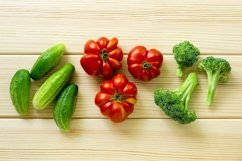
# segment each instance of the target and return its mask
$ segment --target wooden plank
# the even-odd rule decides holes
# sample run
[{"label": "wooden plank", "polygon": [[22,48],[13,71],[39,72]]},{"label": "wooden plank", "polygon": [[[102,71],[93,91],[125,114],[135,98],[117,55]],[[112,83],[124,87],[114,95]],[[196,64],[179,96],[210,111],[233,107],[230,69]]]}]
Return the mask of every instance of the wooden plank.
[{"label": "wooden plank", "polygon": [[12,160],[58,160],[56,159],[65,160],[69,159],[80,160],[112,160],[162,160],[224,160],[237,161],[242,159],[241,149],[242,151],[242,131],[240,127],[242,126],[242,120],[231,120],[225,119],[201,120],[189,125],[179,125],[170,120],[158,119],[133,119],[121,124],[112,124],[109,120],[99,119],[81,119],[73,120],[72,125],[72,132],[65,134],[60,132],[55,125],[53,120],[47,119],[21,120],[23,119],[0,119],[0,126],[1,130],[0,137],[0,158],[5,161]]},{"label": "wooden plank", "polygon": [[[226,83],[218,85],[217,94],[214,103],[211,107],[206,106],[205,100],[207,92],[207,79],[205,74],[199,74],[200,84],[196,90],[191,101],[191,105],[190,106],[192,110],[196,111],[199,118],[242,118],[242,110],[241,106],[242,102],[241,97],[242,85],[241,78],[242,60],[242,56],[220,56],[227,59],[231,62],[232,70],[231,79]],[[163,112],[153,102],[153,90],[160,87],[170,89],[176,88],[182,80],[176,77],[175,72],[176,65],[172,56],[164,55],[165,62],[162,68],[162,72],[161,76],[149,82],[143,82],[135,80],[127,71],[126,62],[123,62],[124,66],[121,72],[126,74],[130,80],[136,83],[138,88],[138,102],[134,112],[131,116],[131,118],[166,118]],[[69,55],[64,57],[61,63],[55,70],[65,63],[68,62],[75,64],[76,70],[72,81],[79,85],[79,91],[76,111],[74,117],[77,118],[103,118],[98,109],[94,103],[94,99],[95,95],[99,89],[99,83],[101,82],[101,78],[96,78],[88,76],[84,72],[79,63],[80,56],[76,55]],[[2,78],[0,82],[0,89],[1,93],[0,102],[0,117],[8,118],[19,117],[11,103],[9,92],[9,86],[11,78],[17,69],[23,68],[30,69],[37,57],[36,55],[26,55],[22,56],[10,55],[2,55],[0,58],[0,62],[1,66],[0,71]],[[26,117],[35,118],[48,118],[52,117],[52,107],[39,112],[33,110],[31,102],[31,114]],[[47,77],[46,77],[40,81],[33,82],[31,88],[32,89],[31,96],[31,101],[35,92]],[[126,60],[125,56],[124,60]]]},{"label": "wooden plank", "polygon": [[95,1],[91,0],[80,1],[76,0],[67,1],[63,0],[45,0],[39,1],[23,0],[25,1],[12,0],[6,1],[0,0],[0,38],[0,53],[4,54],[8,53],[27,54],[39,53],[55,42],[64,42],[68,47],[68,51],[72,53],[78,53],[82,51],[84,43],[90,38],[95,39],[100,36],[105,35],[109,37],[116,36],[120,39],[120,44],[126,53],[135,45],[142,44],[150,48],[156,48],[166,53],[171,53],[172,46],[178,42],[184,40],[190,40],[200,48],[203,53],[224,54],[241,54],[242,46],[242,4],[240,0],[232,0],[228,1],[222,0],[205,0],[201,1],[187,0],[167,0],[163,1],[157,0],[153,0],[152,3],[148,0],[132,0],[134,1],[126,0],[115,3],[110,0]]}]

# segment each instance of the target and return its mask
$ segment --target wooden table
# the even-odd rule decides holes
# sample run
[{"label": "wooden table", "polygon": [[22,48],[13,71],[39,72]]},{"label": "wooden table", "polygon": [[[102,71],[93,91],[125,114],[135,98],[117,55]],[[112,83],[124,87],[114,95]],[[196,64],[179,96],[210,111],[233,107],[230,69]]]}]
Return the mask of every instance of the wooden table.
[{"label": "wooden table", "polygon": [[[16,0],[0,1],[0,72],[1,76],[0,91],[0,160],[6,161],[11,160],[52,160],[110,160],[119,161],[128,160],[132,161],[171,160],[220,160],[242,160],[242,52],[242,0],[152,0],[126,0],[119,2],[108,0],[99,1],[89,0],[73,0],[69,1],[59,0],[44,0],[38,1],[26,0],[20,1]],[[126,68],[126,55],[123,62],[124,66],[121,72],[125,73],[129,79],[138,85],[138,102],[134,112],[127,121],[116,125],[101,115],[93,100],[96,93],[99,89],[100,78],[94,78],[86,75],[80,66],[79,61],[83,51],[83,45],[89,39],[95,39],[104,35],[110,38],[114,36],[119,38],[119,43],[126,54],[134,45],[144,45],[150,48],[156,48],[163,52],[165,60],[160,77],[148,82],[140,82],[131,77]],[[77,67],[72,81],[79,85],[77,108],[71,125],[72,129],[69,133],[63,133],[56,126],[52,117],[53,106],[41,111],[35,111],[32,107],[29,115],[23,118],[18,115],[11,103],[9,93],[9,81],[17,69],[22,68],[30,69],[40,53],[57,42],[64,42],[69,50],[55,70],[68,61],[72,63]],[[175,76],[176,65],[172,55],[172,46],[183,40],[189,40],[199,47],[202,53],[202,58],[211,55],[225,58],[230,61],[232,68],[231,79],[226,83],[219,84],[216,97],[212,106],[208,107],[205,102],[207,87],[207,79],[205,74],[199,74],[200,83],[193,95],[190,105],[191,109],[197,112],[199,119],[194,123],[187,125],[180,125],[170,119],[153,103],[153,89],[160,87],[171,89],[175,88],[183,81]],[[35,92],[47,77],[39,81],[33,82],[31,88],[31,98]]]}]

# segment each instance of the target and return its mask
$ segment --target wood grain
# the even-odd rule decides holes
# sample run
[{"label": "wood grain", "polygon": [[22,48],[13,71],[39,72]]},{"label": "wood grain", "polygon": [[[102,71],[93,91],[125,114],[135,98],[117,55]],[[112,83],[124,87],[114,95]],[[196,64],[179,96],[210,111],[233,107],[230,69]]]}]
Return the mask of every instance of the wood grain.
[{"label": "wood grain", "polygon": [[[44,0],[40,1],[24,0],[10,0],[6,1],[0,0],[0,130],[0,161],[31,160],[38,161],[69,160],[132,161],[136,160],[143,161],[158,161],[162,160],[171,161],[178,160],[238,161],[242,161],[242,110],[241,105],[242,77],[241,73],[242,65],[242,0],[152,0],[125,0],[121,1],[101,0]],[[106,36],[110,38],[114,36],[119,37],[119,44],[126,54],[134,45],[144,45],[148,48],[156,48],[164,53],[165,62],[162,68],[161,76],[149,82],[142,82],[135,80],[128,72],[124,56],[123,68],[120,72],[125,73],[138,87],[138,101],[134,112],[127,121],[120,124],[115,124],[101,115],[98,109],[93,102],[95,95],[99,89],[98,85],[103,79],[87,76],[79,65],[79,61],[85,42],[90,39],[96,39],[100,36]],[[20,118],[11,103],[9,95],[9,84],[12,76],[18,69],[23,68],[30,70],[38,55],[50,46],[61,41],[66,44],[68,50],[61,63],[47,76],[39,81],[33,81],[31,87],[31,98],[46,78],[66,62],[73,63],[76,68],[72,81],[78,84],[79,88],[77,107],[71,126],[72,130],[68,133],[64,134],[57,128],[52,117],[53,105],[42,111],[34,111],[30,100],[30,114],[24,118]],[[190,108],[196,112],[199,118],[194,123],[187,125],[181,125],[166,117],[163,112],[153,103],[153,90],[160,87],[168,89],[175,89],[183,80],[176,77],[175,72],[176,64],[171,54],[173,45],[184,40],[191,40],[201,51],[203,56],[212,55],[225,58],[230,61],[232,68],[229,82],[219,84],[216,97],[212,106],[208,107],[205,102],[207,90],[207,79],[205,74],[199,74],[199,85],[193,94],[193,98],[190,103]]]},{"label": "wood grain", "polygon": [[142,44],[150,48],[156,48],[166,53],[171,53],[172,46],[178,42],[184,40],[191,40],[194,44],[200,48],[203,53],[224,54],[241,54],[242,46],[242,4],[240,0],[205,0],[201,1],[195,0],[151,0],[126,0],[118,2],[114,2],[110,0],[102,0],[98,1],[92,0],[72,0],[68,1],[62,0],[48,0],[36,1],[26,0],[20,1],[16,0],[2,1],[0,7],[0,53],[29,54],[40,52],[53,43],[64,42],[67,46],[70,53],[78,53],[83,51],[83,45],[89,39],[96,39],[100,36],[105,35],[109,37],[115,36],[120,39],[120,45],[126,53],[135,45]]},{"label": "wood grain", "polygon": [[[219,84],[214,102],[214,104],[210,107],[206,105],[207,85],[207,79],[205,73],[199,73],[199,86],[195,91],[191,101],[191,109],[197,112],[199,118],[242,118],[242,109],[240,105],[242,104],[241,95],[242,86],[240,70],[242,67],[242,56],[220,56],[229,60],[233,69],[228,82]],[[166,118],[163,112],[154,104],[153,95],[153,91],[157,88],[176,89],[183,80],[176,77],[175,72],[176,64],[172,56],[164,56],[165,62],[162,68],[162,74],[157,78],[149,82],[142,82],[134,79],[128,72],[125,61],[123,62],[124,66],[122,71],[119,73],[125,73],[129,79],[137,84],[138,90],[138,102],[135,107],[135,111],[131,117],[132,118]],[[79,61],[81,56],[69,55],[64,57],[62,62],[55,69],[52,73],[65,63],[69,62],[73,63],[76,68],[76,71],[73,77],[72,82],[78,83],[79,89],[77,108],[74,117],[79,118],[92,118],[96,117],[98,118],[103,117],[94,103],[94,99],[96,94],[99,89],[99,84],[102,80],[99,78],[91,77],[86,74],[80,66]],[[9,94],[9,86],[11,78],[16,71],[21,68],[31,69],[32,65],[38,56],[28,55],[19,57],[9,56],[0,56],[0,63],[3,67],[0,71],[5,79],[0,82],[0,88],[3,94],[0,101],[0,117],[20,117],[16,112],[11,102]],[[36,111],[32,108],[32,100],[31,103],[31,114],[26,117],[43,118],[48,118],[52,117],[52,106],[40,112]],[[31,101],[34,94],[48,76],[38,82],[32,82]],[[126,55],[123,59],[126,60]]]},{"label": "wood grain", "polygon": [[0,143],[5,146],[0,146],[0,153],[1,159],[10,160],[65,160],[69,159],[78,160],[138,160],[144,161],[149,160],[204,160],[233,161],[242,159],[241,149],[242,145],[242,131],[238,127],[242,126],[242,120],[215,120],[201,120],[189,125],[179,125],[170,120],[159,119],[147,120],[142,119],[130,120],[121,124],[112,124],[109,120],[99,119],[81,119],[73,120],[72,124],[73,130],[69,133],[65,134],[60,132],[57,128],[53,120],[45,119],[26,120],[18,119],[5,119],[0,121],[0,126],[1,130],[0,137]]}]

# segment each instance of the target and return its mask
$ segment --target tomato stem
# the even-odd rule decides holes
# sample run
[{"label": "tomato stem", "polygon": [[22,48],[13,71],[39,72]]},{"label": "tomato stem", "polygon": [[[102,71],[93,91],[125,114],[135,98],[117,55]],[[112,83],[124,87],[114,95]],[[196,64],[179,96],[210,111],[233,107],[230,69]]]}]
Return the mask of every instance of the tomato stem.
[{"label": "tomato stem", "polygon": [[112,97],[111,101],[112,100],[115,100],[121,103],[126,97],[125,95],[121,95],[117,93]]},{"label": "tomato stem", "polygon": [[152,65],[151,64],[147,62],[143,62],[142,65],[143,70],[144,69],[147,69],[151,67]]},{"label": "tomato stem", "polygon": [[101,57],[103,61],[106,61],[108,58],[108,54],[106,49],[104,49],[106,48],[102,49],[101,53]]}]

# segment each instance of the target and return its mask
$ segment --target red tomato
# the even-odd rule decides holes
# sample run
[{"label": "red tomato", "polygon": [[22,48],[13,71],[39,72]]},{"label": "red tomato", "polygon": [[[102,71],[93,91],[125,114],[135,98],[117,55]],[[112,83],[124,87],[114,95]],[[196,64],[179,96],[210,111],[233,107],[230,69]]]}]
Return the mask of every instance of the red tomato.
[{"label": "red tomato", "polygon": [[128,81],[128,79],[122,74],[116,74],[112,79],[108,80],[104,80],[100,85],[100,90],[96,95],[95,100],[95,104],[99,107],[102,114],[108,117],[114,122],[118,123],[123,121],[132,113],[134,109],[134,105],[136,102],[137,89],[135,84]]},{"label": "red tomato", "polygon": [[129,52],[127,60],[128,65],[128,69],[129,71],[133,76],[134,77],[140,80],[147,81],[152,79],[160,75],[160,67],[162,66],[163,60],[163,56],[161,52],[155,49],[152,49],[148,50],[143,46],[136,46]]},{"label": "red tomato", "polygon": [[82,57],[80,61],[81,65],[86,73],[90,75],[101,75],[105,78],[109,78],[113,76],[116,70],[119,70],[122,66],[121,62],[123,58],[123,53],[121,49],[117,46],[118,44],[118,40],[117,38],[113,38],[110,40],[105,37],[100,37],[97,41],[91,40],[87,41],[85,45],[84,50],[84,54]]}]

